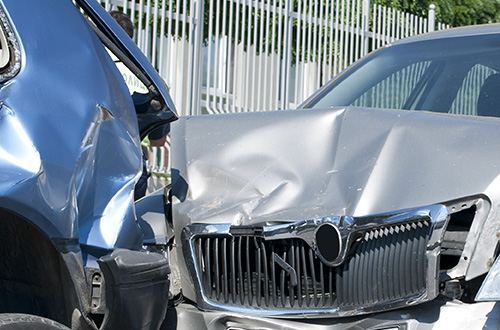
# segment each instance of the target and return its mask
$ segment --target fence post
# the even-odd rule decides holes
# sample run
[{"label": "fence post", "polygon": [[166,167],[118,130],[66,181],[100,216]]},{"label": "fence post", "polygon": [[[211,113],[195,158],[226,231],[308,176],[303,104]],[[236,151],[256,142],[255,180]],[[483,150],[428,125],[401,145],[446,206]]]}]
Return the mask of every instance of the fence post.
[{"label": "fence post", "polygon": [[200,105],[202,85],[202,71],[203,51],[202,46],[203,42],[204,16],[203,17],[204,0],[194,0],[194,9],[192,21],[193,25],[191,30],[192,34],[191,41],[192,45],[191,49],[192,53],[192,64],[191,62],[192,71],[190,79],[191,81],[191,93],[189,97],[186,112],[187,115],[201,115],[201,105]]},{"label": "fence post", "polygon": [[370,0],[363,0],[362,13],[362,27],[361,25],[362,30],[363,44],[362,48],[363,47],[361,55],[363,56],[367,54],[369,51],[369,37],[370,9]]},{"label": "fence post", "polygon": [[283,53],[283,62],[282,69],[283,69],[281,86],[282,90],[281,93],[282,101],[282,105],[281,110],[289,110],[289,99],[288,101],[289,93],[289,82],[291,62],[291,49],[292,45],[291,41],[292,23],[292,15],[289,13],[294,9],[290,7],[291,0],[285,0],[284,28],[284,32],[283,34],[284,38]]},{"label": "fence post", "polygon": [[435,30],[435,10],[436,6],[434,4],[430,4],[429,6],[428,17],[428,32],[431,32]]}]

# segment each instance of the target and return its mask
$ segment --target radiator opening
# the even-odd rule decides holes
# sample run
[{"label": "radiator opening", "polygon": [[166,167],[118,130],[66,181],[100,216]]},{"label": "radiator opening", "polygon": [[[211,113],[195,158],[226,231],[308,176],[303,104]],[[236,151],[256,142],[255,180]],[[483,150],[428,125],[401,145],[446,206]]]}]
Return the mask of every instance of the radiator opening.
[{"label": "radiator opening", "polygon": [[440,266],[440,271],[446,271],[455,267],[459,262],[463,252],[469,231],[475,216],[477,209],[476,205],[474,205],[469,208],[464,209],[451,215],[449,223],[444,234],[443,242],[441,247]]}]

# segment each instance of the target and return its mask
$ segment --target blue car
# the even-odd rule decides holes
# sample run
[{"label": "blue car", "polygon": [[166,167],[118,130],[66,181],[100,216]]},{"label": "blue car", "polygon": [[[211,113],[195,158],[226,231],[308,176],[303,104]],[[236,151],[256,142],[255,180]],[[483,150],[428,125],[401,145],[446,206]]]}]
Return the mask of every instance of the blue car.
[{"label": "blue car", "polygon": [[[164,253],[149,252],[144,249],[145,233],[151,225],[137,222],[134,206],[134,186],[142,171],[142,158],[140,138],[156,127],[177,119],[176,111],[164,83],[132,41],[96,1],[77,1],[78,7],[70,1],[26,1],[8,0],[0,2],[1,85],[0,132],[2,143],[0,154],[1,179],[0,215],[0,292],[0,328],[21,324],[23,329],[47,329],[55,323],[37,317],[43,317],[76,329],[158,329],[163,320],[168,303],[169,265]],[[143,96],[140,105],[135,104],[120,73],[108,52],[120,59],[145,85],[149,93]]]}]

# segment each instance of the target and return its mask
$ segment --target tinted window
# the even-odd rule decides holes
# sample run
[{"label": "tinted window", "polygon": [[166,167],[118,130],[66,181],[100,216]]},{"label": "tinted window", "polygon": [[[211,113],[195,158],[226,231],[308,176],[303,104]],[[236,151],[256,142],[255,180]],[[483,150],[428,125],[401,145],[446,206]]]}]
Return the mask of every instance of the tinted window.
[{"label": "tinted window", "polygon": [[[487,79],[500,71],[500,36],[495,34],[448,38],[406,43],[388,47],[376,53],[345,73],[332,85],[327,88],[305,107],[320,108],[343,106],[353,106],[413,110],[421,110],[466,115],[480,115],[497,116],[490,111],[478,111],[478,104],[494,103],[498,101],[498,117],[500,113],[500,95],[497,101],[493,98],[494,94],[500,94],[500,79]],[[498,93],[484,92],[488,90],[496,90],[496,81],[498,81]]]}]

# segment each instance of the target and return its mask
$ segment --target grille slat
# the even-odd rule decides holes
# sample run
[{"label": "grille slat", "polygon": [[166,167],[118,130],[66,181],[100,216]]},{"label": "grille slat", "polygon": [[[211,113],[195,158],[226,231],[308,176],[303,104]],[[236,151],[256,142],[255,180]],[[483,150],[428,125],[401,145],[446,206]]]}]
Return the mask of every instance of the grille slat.
[{"label": "grille slat", "polygon": [[[290,307],[293,308],[296,302],[296,290],[294,285],[293,285],[291,280],[290,279],[289,286],[289,293]],[[289,263],[292,267],[293,269],[297,268],[295,266],[295,249],[292,247],[289,252]]]},{"label": "grille slat", "polygon": [[370,303],[375,301],[377,295],[372,291],[377,290],[376,279],[377,281],[376,274],[376,268],[373,268],[373,260],[377,258],[377,252],[375,249],[376,240],[377,236],[377,231],[372,231],[369,237],[369,241],[367,251],[369,251],[365,257],[365,261],[364,264],[366,268],[364,269],[372,269],[375,271],[370,274],[365,274],[364,276],[368,280],[364,283],[368,283],[368,287],[363,288],[363,292],[366,292],[365,297],[366,301]]},{"label": "grille slat", "polygon": [[380,254],[379,259],[381,259],[379,269],[381,273],[381,282],[378,282],[384,284],[378,289],[380,290],[379,297],[382,297],[383,301],[386,301],[390,299],[389,291],[383,289],[389,287],[389,269],[388,271],[389,265],[388,266],[389,260],[388,251],[391,247],[383,244],[382,245],[384,238],[386,241],[389,234],[389,229],[385,228],[382,230],[381,239],[379,240],[379,244]]},{"label": "grille slat", "polygon": [[257,273],[256,271],[257,276],[256,287],[256,300],[257,306],[261,307],[261,301],[262,295],[261,297],[262,291],[261,292],[262,278],[262,273],[261,269],[262,265],[261,256],[261,251],[259,247],[257,241],[256,243],[257,238],[254,238],[254,243],[257,255],[256,261],[256,265]]},{"label": "grille slat", "polygon": [[[280,292],[282,307],[286,306],[286,295],[284,294],[285,290],[285,287],[286,275],[284,270],[281,270],[280,283]],[[286,257],[287,251],[285,247],[282,258],[284,260],[286,260]]]},{"label": "grille slat", "polygon": [[[228,258],[223,258],[223,286],[224,290],[223,295],[224,293],[224,299],[225,303],[229,303],[229,296],[228,277],[229,273],[228,272]],[[222,245],[223,255],[227,255],[227,246],[226,241],[229,239],[222,239]]]},{"label": "grille slat", "polygon": [[399,250],[397,243],[397,234],[395,229],[391,228],[390,236],[391,242],[391,247],[389,248],[388,259],[389,270],[388,275],[388,282],[394,285],[388,285],[389,293],[389,300],[393,300],[396,296],[395,292],[398,284],[394,277],[396,266],[397,266],[396,261],[396,255]]},{"label": "grille slat", "polygon": [[275,256],[275,251],[274,246],[271,246],[271,278],[272,284],[271,282],[272,290],[272,296],[273,306],[277,306],[278,299],[277,294],[276,279],[276,275]]},{"label": "grille slat", "polygon": [[231,237],[231,242],[230,246],[231,252],[231,293],[232,303],[236,302],[237,285],[236,278],[236,263],[235,258],[236,260],[235,248],[236,244],[235,243],[235,239]]},{"label": "grille slat", "polygon": [[246,271],[247,285],[247,289],[248,305],[252,305],[253,300],[252,281],[251,275],[250,260],[250,237],[246,237]]},{"label": "grille slat", "polygon": [[242,263],[242,243],[243,239],[240,235],[240,237],[238,237],[238,275],[240,290],[239,294],[241,306],[242,305],[244,304],[244,300],[246,295],[243,293],[245,292],[244,287],[244,269]]},{"label": "grille slat", "polygon": [[319,264],[320,268],[320,280],[321,286],[320,290],[321,298],[320,305],[325,305],[326,299],[326,295],[324,283],[324,274],[323,263],[321,263]]},{"label": "grille slat", "polygon": [[[382,250],[381,243],[383,239],[384,234],[384,230],[382,229],[376,232],[375,246],[374,249],[375,253],[375,257],[373,261],[374,263],[380,265],[375,268],[376,274],[375,280],[374,278],[375,283],[384,283],[384,277],[383,258],[384,254]],[[376,290],[375,297],[383,297],[384,295],[383,289],[383,285],[376,285]]]},{"label": "grille slat", "polygon": [[347,283],[350,283],[349,287],[352,288],[347,297],[350,304],[354,304],[355,301],[362,301],[362,295],[360,290],[358,290],[358,285],[362,285],[363,281],[362,277],[363,273],[357,270],[361,268],[361,264],[363,260],[363,255],[366,245],[361,245],[361,251],[355,255],[354,261],[352,264],[352,271],[350,268],[350,281]]},{"label": "grille slat", "polygon": [[[407,277],[406,282],[406,291],[409,292],[414,292],[414,291],[412,287],[412,282],[414,279],[413,273],[412,272],[412,268],[415,263],[411,262],[412,263],[406,263],[405,268],[405,272],[410,275]],[[414,241],[413,239],[409,239],[407,244],[406,255],[406,260],[410,260],[415,257],[413,249],[414,249]],[[416,232],[417,228],[412,225],[408,224],[407,226],[408,231],[408,235],[409,237],[411,232]]]},{"label": "grille slat", "polygon": [[329,296],[328,303],[329,305],[333,305],[334,301],[334,296],[333,294],[334,290],[333,286],[335,279],[336,273],[335,275],[332,267],[328,267],[329,279],[329,288],[328,292]]},{"label": "grille slat", "polygon": [[263,242],[261,242],[261,247],[263,260],[264,272],[264,291],[265,303],[266,307],[269,307],[269,277],[268,268],[267,255],[265,246]]},{"label": "grille slat", "polygon": [[369,306],[382,302],[388,302],[422,293],[426,290],[426,250],[431,222],[423,221],[419,223],[410,223],[377,228],[361,233],[349,248],[344,263],[336,267],[331,267],[323,263],[311,247],[299,238],[268,240],[258,236],[224,234],[197,236],[193,238],[192,247],[196,250],[193,254],[199,272],[201,288],[209,300],[219,303],[251,308],[294,309],[350,309]]},{"label": "grille slat", "polygon": [[300,247],[301,262],[302,268],[302,272],[303,276],[302,276],[304,292],[304,293],[301,294],[305,297],[305,307],[309,307],[310,303],[310,297],[308,281],[308,276],[306,260],[306,256],[304,244],[305,243],[301,242]]},{"label": "grille slat", "polygon": [[203,268],[207,271],[206,272],[207,276],[206,287],[208,287],[208,294],[210,298],[213,298],[212,291],[212,279],[211,272],[212,270],[207,266],[212,264],[211,263],[211,254],[210,252],[211,248],[210,243],[211,241],[209,237],[206,241],[205,257],[206,263]]},{"label": "grille slat", "polygon": [[297,280],[297,299],[298,307],[302,307],[302,276],[300,258],[300,248],[297,244],[295,247],[296,260]]},{"label": "grille slat", "polygon": [[[416,274],[418,274],[417,279],[417,283],[418,283],[417,287],[421,287],[425,286],[425,249],[427,242],[424,236],[420,235],[419,243],[418,245],[419,257],[416,259],[418,260],[417,265],[417,269]],[[425,232],[425,229],[423,225],[421,231],[421,233]]]},{"label": "grille slat", "polygon": [[[410,290],[415,293],[418,289],[417,282],[418,284],[417,273],[417,267],[418,261],[410,264]],[[412,226],[415,231],[416,237],[416,239],[412,240],[412,246],[410,250],[411,251],[410,258],[414,258],[416,261],[418,257],[419,259],[419,251],[417,251],[418,247],[419,240],[418,237],[421,230],[421,226],[418,225]]]},{"label": "grille slat", "polygon": [[221,294],[220,285],[220,278],[221,280],[220,273],[220,266],[219,255],[220,257],[219,248],[219,238],[215,238],[215,243],[214,241],[215,247],[215,265],[214,265],[216,270],[215,277],[215,287],[216,299],[220,301],[220,292]]},{"label": "grille slat", "polygon": [[362,270],[370,269],[368,264],[370,259],[369,257],[370,247],[373,242],[372,235],[373,237],[373,232],[371,232],[366,235],[366,243],[362,245],[364,245],[363,253],[361,254],[362,260],[359,265],[362,267],[358,272],[361,276],[362,280],[356,283],[357,290],[361,299],[360,301],[369,302],[369,292],[372,287],[369,280],[372,276],[366,272],[359,271]]},{"label": "grille slat", "polygon": [[409,233],[406,227],[407,226],[403,226],[403,237],[401,241],[401,252],[399,256],[400,258],[398,265],[399,265],[399,274],[398,272],[399,278],[400,288],[399,295],[403,295],[404,292],[407,292],[407,281],[409,276],[404,276],[406,275],[410,275],[410,274],[406,272],[406,268],[407,262],[405,262],[407,256],[408,238],[408,233]]},{"label": "grille slat", "polygon": [[309,254],[309,263],[311,271],[312,287],[312,291],[313,297],[312,301],[315,307],[316,307],[318,303],[317,298],[317,287],[316,276],[314,260],[312,248],[308,250]]}]

